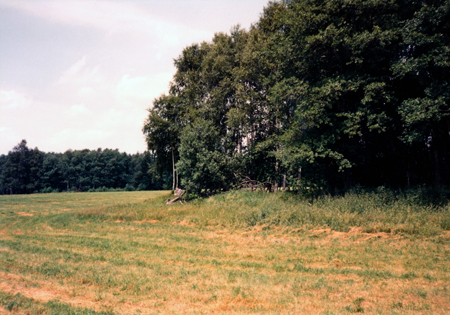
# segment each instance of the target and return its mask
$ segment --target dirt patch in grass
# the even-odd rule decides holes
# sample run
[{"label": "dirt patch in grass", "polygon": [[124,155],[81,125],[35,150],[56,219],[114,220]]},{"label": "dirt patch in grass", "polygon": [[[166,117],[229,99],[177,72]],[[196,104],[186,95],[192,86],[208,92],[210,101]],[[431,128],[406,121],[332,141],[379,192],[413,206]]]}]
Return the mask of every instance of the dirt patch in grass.
[{"label": "dirt patch in grass", "polygon": [[[229,243],[252,244],[262,243],[267,244],[296,244],[300,243],[297,233],[301,232],[313,239],[317,238],[326,243],[335,240],[350,240],[359,242],[363,242],[375,239],[391,239],[402,240],[401,236],[391,234],[382,232],[374,233],[368,233],[362,232],[362,228],[356,227],[352,228],[347,232],[334,231],[331,229],[317,229],[307,232],[303,231],[302,229],[290,230],[269,227],[266,225],[262,225],[253,228],[249,231],[237,231],[231,232],[227,229],[216,230],[205,234],[205,237],[212,239],[223,239]],[[265,235],[260,235],[266,231],[270,232]]]},{"label": "dirt patch in grass", "polygon": [[[272,244],[279,244],[283,245],[292,244],[299,244],[298,231],[292,233],[288,231],[272,228],[269,230],[270,234],[260,235],[267,229],[267,225],[256,227],[249,231],[236,231],[232,233],[228,229],[223,229],[209,232],[205,234],[205,237],[211,239],[222,239],[229,243],[247,244],[252,245],[259,244],[263,244],[267,245]],[[355,227],[346,232],[334,231],[330,229],[316,229],[305,233],[305,236],[309,236],[310,238],[320,240],[321,245],[337,240],[359,242],[365,242],[374,239],[392,239],[401,240],[401,236],[396,235],[395,237],[390,234],[382,232],[376,233],[364,233],[361,228]],[[340,244],[345,246],[347,244]]]},{"label": "dirt patch in grass", "polygon": [[47,302],[54,299],[60,299],[61,295],[56,292],[40,288],[28,288],[21,286],[17,284],[12,285],[4,282],[0,284],[0,290],[6,292],[13,294],[19,293],[27,297],[32,298],[38,301],[43,302]]},{"label": "dirt patch in grass", "polygon": [[27,297],[32,298],[38,301],[43,302],[47,302],[53,299],[59,299],[64,292],[57,291],[44,288],[31,287],[25,284],[27,281],[21,276],[16,275],[9,273],[0,272],[0,278],[3,280],[0,284],[0,290],[4,292],[8,292],[12,294],[16,294],[19,293]]},{"label": "dirt patch in grass", "polygon": [[[98,309],[101,309],[101,304],[93,301],[83,296],[75,298],[71,296],[61,287],[52,283],[41,281],[32,281],[24,277],[9,273],[0,272],[0,279],[2,280],[0,284],[0,291],[7,292],[13,294],[19,293],[26,297],[31,298],[37,301],[45,303],[51,300],[58,300],[72,305],[78,307]],[[31,282],[34,286],[30,285]]]},{"label": "dirt patch in grass", "polygon": [[[254,230],[246,231],[234,231],[232,232],[226,229],[220,229],[222,230],[210,231],[203,234],[206,239],[218,241],[222,241],[226,242],[230,244],[237,244],[240,246],[246,245],[250,246],[257,245],[287,244],[298,244],[299,242],[298,238],[294,236],[290,235],[282,234],[271,234],[263,235],[258,232],[256,234]],[[256,231],[260,231],[262,229],[256,229]]]},{"label": "dirt patch in grass", "polygon": [[155,224],[161,221],[157,220],[149,219],[143,219],[145,220],[137,221],[133,221],[133,223],[140,224],[150,223],[151,224]]},{"label": "dirt patch in grass", "polygon": [[32,213],[22,212],[17,212],[17,215],[22,216],[33,216],[33,214]]},{"label": "dirt patch in grass", "polygon": [[189,227],[195,227],[196,225],[196,224],[187,220],[180,220],[182,221],[177,221],[172,224],[177,225]]},{"label": "dirt patch in grass", "polygon": [[315,229],[311,231],[311,234],[314,235],[326,234],[330,234],[332,230],[330,229],[332,228],[328,228],[324,229]]},{"label": "dirt patch in grass", "polygon": [[365,241],[374,238],[386,238],[393,235],[383,232],[369,233],[365,233],[361,227],[351,227],[348,232],[344,232],[334,231],[330,228],[324,229],[315,229],[310,232],[312,236],[319,236],[317,235],[327,236],[328,238],[337,239],[339,238],[343,239],[347,239],[350,237],[360,237],[360,240]]}]

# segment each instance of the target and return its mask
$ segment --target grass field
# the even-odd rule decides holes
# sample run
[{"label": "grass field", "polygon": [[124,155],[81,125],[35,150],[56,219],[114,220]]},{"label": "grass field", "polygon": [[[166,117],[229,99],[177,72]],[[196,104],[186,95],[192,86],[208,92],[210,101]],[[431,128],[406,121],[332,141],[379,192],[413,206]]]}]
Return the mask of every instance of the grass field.
[{"label": "grass field", "polygon": [[106,193],[72,193],[0,196],[0,314],[354,314],[450,314],[450,210],[448,205],[431,206],[421,205],[410,198],[399,199],[392,195],[379,193],[320,198],[313,203],[285,194],[264,194],[244,192],[234,192],[185,204],[165,205],[170,192],[110,192]]}]

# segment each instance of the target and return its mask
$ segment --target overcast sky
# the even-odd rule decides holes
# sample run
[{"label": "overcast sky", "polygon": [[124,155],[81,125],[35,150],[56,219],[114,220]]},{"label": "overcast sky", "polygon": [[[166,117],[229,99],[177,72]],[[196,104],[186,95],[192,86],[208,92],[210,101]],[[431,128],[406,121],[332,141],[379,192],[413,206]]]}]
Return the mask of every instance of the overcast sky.
[{"label": "overcast sky", "polygon": [[64,152],[69,149],[73,150],[107,148],[129,153],[143,152],[146,148],[145,140],[141,130],[154,98],[167,92],[169,83],[175,71],[173,61],[186,46],[204,41],[210,41],[216,32],[229,33],[231,27],[239,23],[246,29],[256,22],[268,0],[37,0],[0,0],[0,154],[6,154],[23,139],[27,139],[28,147],[47,152]]}]

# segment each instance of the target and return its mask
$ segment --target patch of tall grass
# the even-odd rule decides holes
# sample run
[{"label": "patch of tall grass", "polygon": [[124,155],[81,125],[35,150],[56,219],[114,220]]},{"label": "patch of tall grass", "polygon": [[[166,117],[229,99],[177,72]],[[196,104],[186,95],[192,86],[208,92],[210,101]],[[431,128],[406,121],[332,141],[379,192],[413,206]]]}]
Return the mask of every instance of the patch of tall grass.
[{"label": "patch of tall grass", "polygon": [[373,233],[382,232],[394,234],[405,234],[423,236],[434,236],[450,230],[450,207],[445,201],[440,199],[427,202],[421,192],[409,193],[398,193],[383,188],[373,191],[353,191],[341,196],[322,196],[312,201],[288,192],[273,193],[269,194],[261,192],[233,191],[213,196],[206,199],[199,199],[183,204],[165,205],[166,195],[140,203],[130,204],[121,204],[90,209],[78,212],[81,217],[109,220],[135,221],[144,220],[157,220],[165,222],[179,222],[184,221],[201,226],[224,226],[232,229],[241,228],[250,228],[256,226],[263,226],[268,229],[272,227],[281,227],[304,230],[304,231],[323,228],[346,232],[355,227],[360,228],[362,232]]}]

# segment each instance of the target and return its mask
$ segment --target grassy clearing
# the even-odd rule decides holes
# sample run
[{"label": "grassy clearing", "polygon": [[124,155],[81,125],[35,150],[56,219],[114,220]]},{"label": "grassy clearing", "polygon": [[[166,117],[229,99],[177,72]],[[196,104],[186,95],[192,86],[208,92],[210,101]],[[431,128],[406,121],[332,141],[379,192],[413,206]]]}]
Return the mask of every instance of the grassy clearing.
[{"label": "grassy clearing", "polygon": [[448,314],[450,310],[450,235],[447,224],[450,217],[448,206],[420,206],[408,199],[387,198],[384,194],[355,194],[340,198],[324,198],[311,203],[286,194],[261,194],[234,192],[186,204],[164,205],[169,192],[118,192],[114,193],[54,194],[19,196],[0,196],[0,313],[31,314],[311,314]]}]

